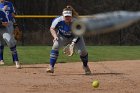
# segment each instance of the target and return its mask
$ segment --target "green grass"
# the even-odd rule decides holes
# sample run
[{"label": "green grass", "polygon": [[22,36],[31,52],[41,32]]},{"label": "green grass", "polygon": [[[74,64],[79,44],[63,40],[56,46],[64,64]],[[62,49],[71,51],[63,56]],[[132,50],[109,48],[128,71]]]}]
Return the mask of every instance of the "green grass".
[{"label": "green grass", "polygon": [[[89,54],[89,61],[93,61],[96,62],[100,61],[123,60],[140,60],[140,46],[87,46],[87,47]],[[19,58],[22,64],[38,64],[49,63],[49,58],[51,47],[52,46],[18,46],[17,49],[19,54]],[[61,48],[59,55],[58,62],[64,62],[62,63],[69,62],[73,62],[80,61],[79,55],[75,54],[73,55],[75,56],[69,57],[65,56],[62,52],[62,50]],[[6,47],[4,52],[4,56],[6,65],[12,65],[12,59],[10,51],[8,47]]]}]

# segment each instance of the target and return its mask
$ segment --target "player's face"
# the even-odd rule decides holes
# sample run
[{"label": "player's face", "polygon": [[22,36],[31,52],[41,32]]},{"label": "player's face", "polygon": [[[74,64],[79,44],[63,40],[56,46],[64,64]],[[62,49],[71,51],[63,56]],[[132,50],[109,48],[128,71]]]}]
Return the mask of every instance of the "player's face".
[{"label": "player's face", "polygon": [[64,19],[65,17],[65,22],[71,22],[72,18],[71,16],[65,16]]}]

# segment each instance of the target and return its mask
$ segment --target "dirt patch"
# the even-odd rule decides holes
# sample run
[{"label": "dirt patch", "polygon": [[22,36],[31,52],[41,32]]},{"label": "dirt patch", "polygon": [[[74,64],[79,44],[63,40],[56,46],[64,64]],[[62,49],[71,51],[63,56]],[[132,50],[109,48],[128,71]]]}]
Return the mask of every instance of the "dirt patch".
[{"label": "dirt patch", "polygon": [[[74,63],[70,63],[56,64],[55,73],[53,74],[49,74],[45,72],[45,70],[48,65],[49,64],[29,65],[25,65],[21,66],[24,68],[20,69],[16,69],[15,66],[1,66],[0,69],[0,93],[140,93],[140,60],[137,60],[133,61],[118,61],[110,62],[112,61],[100,62],[89,62],[89,65],[93,74],[88,76],[84,75],[84,72],[82,68],[82,63],[80,62]],[[91,85],[91,84],[93,80],[99,80],[100,82],[100,87],[96,89],[94,89]]]}]

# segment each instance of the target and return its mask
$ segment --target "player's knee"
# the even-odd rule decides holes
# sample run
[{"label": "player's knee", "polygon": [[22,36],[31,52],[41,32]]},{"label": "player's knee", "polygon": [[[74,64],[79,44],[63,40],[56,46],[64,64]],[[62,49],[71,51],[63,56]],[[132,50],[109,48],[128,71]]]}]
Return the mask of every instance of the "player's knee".
[{"label": "player's knee", "polygon": [[4,33],[3,35],[3,39],[8,42],[10,42],[11,38],[10,34],[8,33]]},{"label": "player's knee", "polygon": [[85,55],[80,55],[81,61],[82,61],[84,66],[87,66],[88,60],[88,53]]},{"label": "player's knee", "polygon": [[16,46],[16,42],[14,38],[8,33],[4,33],[3,36],[3,38],[7,44],[10,48]]},{"label": "player's knee", "polygon": [[59,49],[59,45],[58,41],[55,41],[52,47],[52,50],[58,50]]},{"label": "player's knee", "polygon": [[81,51],[78,51],[79,55],[81,56],[85,56],[89,53],[85,50]]}]

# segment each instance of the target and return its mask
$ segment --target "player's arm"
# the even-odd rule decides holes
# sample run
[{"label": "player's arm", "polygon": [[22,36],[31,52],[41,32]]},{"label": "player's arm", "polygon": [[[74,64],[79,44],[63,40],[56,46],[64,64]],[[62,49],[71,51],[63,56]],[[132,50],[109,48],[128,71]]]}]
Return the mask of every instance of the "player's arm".
[{"label": "player's arm", "polygon": [[72,43],[77,43],[80,38],[77,36],[75,36],[72,41]]},{"label": "player's arm", "polygon": [[8,22],[2,22],[2,25],[6,27],[7,25],[8,27]]},{"label": "player's arm", "polygon": [[72,40],[71,45],[70,43],[71,48],[74,48],[75,44],[79,41],[80,38],[77,36],[75,36]]},{"label": "player's arm", "polygon": [[0,23],[1,27],[6,26],[4,27],[8,26],[8,21],[9,21],[7,16],[4,11],[1,11],[0,15],[2,16],[2,20],[0,20]]},{"label": "player's arm", "polygon": [[2,28],[8,26],[8,22],[4,22],[0,21],[0,28]]},{"label": "player's arm", "polygon": [[54,19],[54,21],[52,23],[51,28],[50,26],[50,31],[54,39],[54,41],[59,39],[58,38],[56,28],[59,21],[59,18],[58,18]]},{"label": "player's arm", "polygon": [[50,27],[50,31],[54,39],[57,38],[57,34],[55,30],[55,28]]},{"label": "player's arm", "polygon": [[8,26],[8,22],[2,22],[2,20],[0,20],[0,27],[4,27],[3,26],[5,27]]}]

